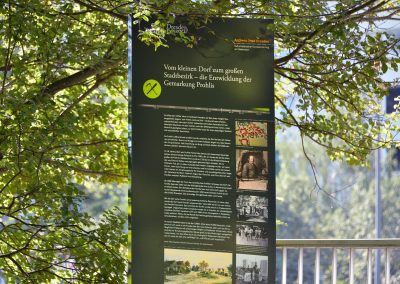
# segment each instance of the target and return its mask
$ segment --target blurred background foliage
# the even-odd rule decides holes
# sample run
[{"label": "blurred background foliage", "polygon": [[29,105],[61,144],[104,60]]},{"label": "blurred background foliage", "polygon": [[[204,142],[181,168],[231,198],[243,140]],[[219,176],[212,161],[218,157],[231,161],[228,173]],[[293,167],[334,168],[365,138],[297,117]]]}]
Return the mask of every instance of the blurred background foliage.
[{"label": "blurred background foliage", "polygon": [[[277,218],[282,221],[283,225],[278,226],[277,238],[288,239],[375,239],[375,173],[373,167],[360,167],[350,166],[343,162],[332,162],[326,154],[323,148],[309,141],[305,142],[305,149],[312,159],[317,170],[315,176],[309,162],[304,156],[298,133],[293,129],[277,135],[277,150],[279,154],[279,164],[280,170],[277,176],[277,194],[280,198],[277,202]],[[400,234],[400,204],[399,200],[400,186],[400,179],[398,161],[393,158],[393,149],[385,152],[382,159],[382,169],[381,176],[383,219],[382,238],[398,238]],[[366,250],[356,250],[356,283],[366,283]],[[314,266],[315,250],[305,250],[304,283],[314,283]],[[323,283],[331,283],[332,250],[326,249],[321,251],[321,269],[324,275]],[[338,255],[338,274],[342,283],[349,283],[348,258],[348,251],[342,250]],[[294,250],[288,254],[289,259],[288,270],[288,283],[297,283],[297,269],[298,253]],[[400,278],[400,253],[397,249],[392,252],[391,270],[392,276],[391,283],[397,283]],[[315,188],[315,178],[319,180],[322,191]],[[277,264],[278,280],[280,276],[280,267],[281,262],[278,258]],[[376,156],[370,156],[372,164]]]}]

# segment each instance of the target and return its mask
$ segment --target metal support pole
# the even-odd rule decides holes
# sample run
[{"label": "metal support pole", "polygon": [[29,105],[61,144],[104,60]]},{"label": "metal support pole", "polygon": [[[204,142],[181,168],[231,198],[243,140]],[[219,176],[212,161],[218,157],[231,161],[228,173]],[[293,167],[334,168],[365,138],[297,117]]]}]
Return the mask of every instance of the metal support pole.
[{"label": "metal support pole", "polygon": [[[381,154],[381,150],[377,148],[375,158],[375,230],[377,239],[381,238],[382,222],[382,217],[381,196],[381,186],[380,181],[381,169],[380,164]],[[375,270],[374,284],[381,284],[381,254],[380,249],[376,249]]]}]

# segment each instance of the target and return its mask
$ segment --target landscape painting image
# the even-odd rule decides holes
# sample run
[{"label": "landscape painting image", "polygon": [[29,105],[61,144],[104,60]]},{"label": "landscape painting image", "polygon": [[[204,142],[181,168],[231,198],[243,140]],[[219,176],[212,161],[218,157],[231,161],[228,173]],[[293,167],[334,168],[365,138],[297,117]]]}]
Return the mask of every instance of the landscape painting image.
[{"label": "landscape painting image", "polygon": [[164,249],[164,283],[173,284],[191,284],[195,283],[204,284],[232,284],[232,273],[233,269],[232,264],[232,254],[230,253],[205,251],[185,250],[179,249]]}]

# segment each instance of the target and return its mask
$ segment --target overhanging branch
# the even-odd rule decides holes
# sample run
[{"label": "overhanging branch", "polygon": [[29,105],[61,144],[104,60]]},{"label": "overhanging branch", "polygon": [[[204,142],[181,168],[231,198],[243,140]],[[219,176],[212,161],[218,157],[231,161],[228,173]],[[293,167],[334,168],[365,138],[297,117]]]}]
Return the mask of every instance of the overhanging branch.
[{"label": "overhanging branch", "polygon": [[110,69],[118,66],[120,63],[119,61],[111,60],[104,60],[104,61],[89,67],[87,67],[82,70],[71,75],[58,80],[47,86],[43,89],[39,96],[42,97],[48,96],[52,96],[58,92],[64,89],[80,84],[88,78],[93,76],[98,75],[108,69]]},{"label": "overhanging branch", "polygon": [[89,3],[79,0],[73,0],[77,3],[93,11],[96,11],[100,12],[105,13],[121,20],[125,22],[127,22],[128,18],[127,16],[116,12],[112,10],[108,10],[102,7],[101,7],[90,1],[88,1]]},{"label": "overhanging branch", "polygon": [[[316,29],[311,33],[303,40],[299,43],[295,49],[287,55],[282,57],[275,60],[275,66],[286,62],[294,58],[304,47],[308,42],[324,32],[332,28],[337,26],[338,23],[344,23],[347,19],[352,18],[360,15],[354,15],[354,14],[371,5],[372,5],[379,0],[370,0],[365,3],[354,8],[346,12],[339,16],[325,22]],[[378,9],[383,5],[387,3],[387,1],[382,1],[382,2],[373,7],[367,11],[362,14],[364,15],[369,14]]]}]

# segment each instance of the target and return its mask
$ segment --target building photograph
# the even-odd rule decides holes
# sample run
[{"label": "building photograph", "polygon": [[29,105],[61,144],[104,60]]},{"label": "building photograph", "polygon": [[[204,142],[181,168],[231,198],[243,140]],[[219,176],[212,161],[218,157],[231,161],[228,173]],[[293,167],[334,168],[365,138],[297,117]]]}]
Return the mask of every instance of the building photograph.
[{"label": "building photograph", "polygon": [[236,279],[235,284],[249,284],[253,283],[262,284],[268,284],[268,256],[257,255],[241,254],[236,254]]}]

